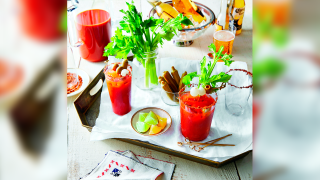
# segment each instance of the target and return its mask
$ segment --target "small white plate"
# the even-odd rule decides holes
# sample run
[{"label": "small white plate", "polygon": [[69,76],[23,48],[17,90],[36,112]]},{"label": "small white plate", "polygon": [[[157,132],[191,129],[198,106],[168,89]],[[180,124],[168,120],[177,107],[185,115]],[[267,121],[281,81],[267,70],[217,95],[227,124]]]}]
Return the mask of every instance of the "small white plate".
[{"label": "small white plate", "polygon": [[[169,113],[162,109],[155,107],[148,107],[150,108],[145,108],[138,111],[132,116],[131,121],[131,125],[134,130],[138,133],[145,136],[155,136],[160,135],[164,133],[171,127],[172,122],[171,115],[170,117]],[[160,116],[160,117],[167,118],[167,123],[165,128],[157,134],[151,135],[149,135],[150,128],[147,132],[141,133],[136,129],[136,124],[139,120],[139,113],[150,113],[148,112],[152,111],[156,114]]]},{"label": "small white plate", "polygon": [[70,68],[69,69],[68,67],[67,72],[79,74],[77,75],[81,76],[83,83],[81,87],[76,91],[73,92],[69,94],[67,94],[67,97],[70,97],[75,95],[83,91],[88,85],[90,81],[89,75],[84,71],[80,69]]}]

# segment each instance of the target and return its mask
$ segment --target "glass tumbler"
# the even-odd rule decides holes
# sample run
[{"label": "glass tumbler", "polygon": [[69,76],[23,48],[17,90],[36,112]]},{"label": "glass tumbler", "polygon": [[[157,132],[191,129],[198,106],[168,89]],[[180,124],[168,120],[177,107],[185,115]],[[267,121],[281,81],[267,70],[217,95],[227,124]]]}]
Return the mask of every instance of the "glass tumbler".
[{"label": "glass tumbler", "polygon": [[210,131],[216,103],[218,99],[217,93],[208,94],[198,97],[191,96],[190,91],[191,88],[186,87],[185,91],[179,93],[180,105],[180,116],[181,132],[184,137],[192,141],[200,141],[206,139]]},{"label": "glass tumbler", "polygon": [[220,47],[223,46],[224,46],[224,51],[223,49],[222,54],[224,54],[226,53],[230,55],[232,52],[233,45],[235,37],[236,29],[237,28],[233,25],[230,25],[228,30],[222,30],[214,32],[214,43],[216,47],[216,51],[219,51]]},{"label": "glass tumbler", "polygon": [[112,108],[114,113],[121,116],[126,114],[130,112],[131,110],[131,92],[132,72],[132,68],[129,64],[127,68],[129,72],[126,76],[122,76],[117,74],[112,68],[114,65],[114,63],[109,64],[104,70],[107,85],[110,98],[112,104]]},{"label": "glass tumbler", "polygon": [[248,104],[248,100],[252,92],[252,74],[249,72],[245,70],[239,69],[231,69],[226,73],[233,76],[231,78],[229,81],[226,85],[225,92],[225,106],[228,112],[232,114],[232,115],[239,116],[243,114]]}]

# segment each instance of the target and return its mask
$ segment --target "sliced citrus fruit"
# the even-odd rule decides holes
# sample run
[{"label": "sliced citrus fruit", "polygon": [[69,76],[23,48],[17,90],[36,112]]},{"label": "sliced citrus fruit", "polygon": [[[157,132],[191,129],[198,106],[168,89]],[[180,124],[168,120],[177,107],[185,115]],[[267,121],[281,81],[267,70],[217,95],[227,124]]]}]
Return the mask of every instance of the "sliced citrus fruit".
[{"label": "sliced citrus fruit", "polygon": [[161,117],[157,115],[157,116],[159,120],[159,122],[157,126],[161,127],[161,129],[164,129],[166,126],[167,122],[167,118]]},{"label": "sliced citrus fruit", "polygon": [[148,114],[149,113],[140,113],[139,116],[139,120],[140,122],[144,122]]},{"label": "sliced citrus fruit", "polygon": [[147,117],[146,117],[144,122],[150,125],[157,125],[158,123],[158,119],[156,115],[153,111],[150,111]]},{"label": "sliced citrus fruit", "polygon": [[154,125],[152,125],[149,132],[149,135],[153,135],[158,133],[162,130],[161,127]]},{"label": "sliced citrus fruit", "polygon": [[137,130],[140,132],[144,132],[148,131],[148,130],[150,127],[150,125],[143,122],[138,121],[136,124]]}]

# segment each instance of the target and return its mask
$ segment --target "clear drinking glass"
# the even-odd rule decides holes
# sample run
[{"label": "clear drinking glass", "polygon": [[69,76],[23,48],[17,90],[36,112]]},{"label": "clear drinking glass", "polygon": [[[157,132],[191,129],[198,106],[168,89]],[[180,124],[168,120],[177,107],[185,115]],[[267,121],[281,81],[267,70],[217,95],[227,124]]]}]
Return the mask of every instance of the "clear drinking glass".
[{"label": "clear drinking glass", "polygon": [[214,113],[215,109],[216,103],[218,99],[217,93],[208,94],[198,97],[194,97],[190,95],[190,91],[191,87],[186,87],[184,91],[179,93],[180,105],[180,114],[181,132],[184,137],[192,141],[200,141],[206,139],[209,134]]},{"label": "clear drinking glass", "polygon": [[246,70],[232,69],[226,74],[232,75],[231,79],[229,81],[226,85],[225,92],[225,106],[228,112],[232,114],[232,115],[239,116],[243,114],[248,104],[248,100],[252,92],[252,74]]},{"label": "clear drinking glass", "polygon": [[[132,68],[129,64],[127,68],[129,72],[126,76],[122,76],[117,74],[112,68],[114,65],[114,63],[110,63],[104,70],[105,75],[106,79],[106,83],[107,85],[110,98],[112,104],[113,112],[118,115],[124,115],[130,112],[131,110],[131,92],[132,72]],[[120,64],[119,61],[117,64],[121,65]]]},{"label": "clear drinking glass", "polygon": [[146,52],[143,54],[143,58],[139,60],[135,58],[133,64],[135,65],[134,68],[136,68],[133,72],[133,76],[135,80],[135,84],[139,89],[146,90],[150,90],[155,89],[159,87],[158,77],[160,76],[160,58],[158,58],[158,49],[155,50],[150,52]]},{"label": "clear drinking glass", "polygon": [[165,104],[172,106],[178,106],[179,104],[179,92],[168,92],[165,90],[161,88],[161,98]]},{"label": "clear drinking glass", "polygon": [[214,32],[214,36],[213,40],[216,47],[217,52],[223,44],[224,48],[224,49],[222,53],[225,54],[225,53],[230,54],[232,53],[232,50],[235,37],[236,29],[237,28],[233,25],[230,25],[228,30],[221,30]]}]

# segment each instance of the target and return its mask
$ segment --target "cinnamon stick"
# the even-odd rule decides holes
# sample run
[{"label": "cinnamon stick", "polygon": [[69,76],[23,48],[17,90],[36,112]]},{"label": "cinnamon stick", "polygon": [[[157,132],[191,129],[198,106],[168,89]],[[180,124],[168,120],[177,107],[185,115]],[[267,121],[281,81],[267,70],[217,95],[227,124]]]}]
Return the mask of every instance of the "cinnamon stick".
[{"label": "cinnamon stick", "polygon": [[182,81],[182,79],[183,79],[186,74],[187,76],[187,71],[185,71],[181,76],[179,84],[179,91],[185,86]]},{"label": "cinnamon stick", "polygon": [[180,81],[180,77],[178,71],[174,68],[176,67],[172,66],[171,74],[174,80],[176,81],[177,85],[179,85]]},{"label": "cinnamon stick", "polygon": [[171,76],[169,72],[168,71],[164,71],[163,74],[163,76],[166,81],[172,90],[173,92],[177,92],[179,91],[178,86],[178,85],[175,81]]}]

